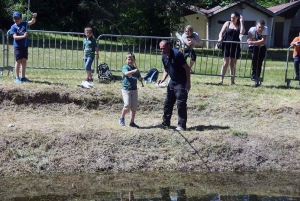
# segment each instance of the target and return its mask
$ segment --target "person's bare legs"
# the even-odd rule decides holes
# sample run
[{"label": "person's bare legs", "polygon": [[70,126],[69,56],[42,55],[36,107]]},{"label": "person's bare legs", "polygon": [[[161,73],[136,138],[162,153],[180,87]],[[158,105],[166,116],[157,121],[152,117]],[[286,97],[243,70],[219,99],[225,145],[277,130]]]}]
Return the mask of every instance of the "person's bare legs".
[{"label": "person's bare legs", "polygon": [[221,69],[221,76],[219,84],[223,84],[224,77],[226,73],[229,62],[229,57],[225,57],[224,59],[223,57],[223,65]]},{"label": "person's bare legs", "polygon": [[125,118],[126,112],[127,114],[128,110],[123,109],[121,115],[122,118]]},{"label": "person's bare legs", "polygon": [[235,84],[235,72],[236,68],[235,70],[237,59],[233,58],[231,58],[230,61],[230,70],[231,80],[231,84]]},{"label": "person's bare legs", "polygon": [[17,60],[15,63],[15,77],[17,78],[21,78],[19,77],[21,64],[22,60]]},{"label": "person's bare legs", "polygon": [[92,71],[86,71],[87,75],[87,81],[92,80]]},{"label": "person's bare legs", "polygon": [[134,122],[136,111],[132,111],[131,109],[130,114],[130,122]]},{"label": "person's bare legs", "polygon": [[24,58],[21,60],[21,73],[22,77],[20,78],[24,78],[26,74],[26,70],[27,60],[28,59]]},{"label": "person's bare legs", "polygon": [[190,60],[190,71],[193,72],[192,68],[195,62],[196,61]]}]

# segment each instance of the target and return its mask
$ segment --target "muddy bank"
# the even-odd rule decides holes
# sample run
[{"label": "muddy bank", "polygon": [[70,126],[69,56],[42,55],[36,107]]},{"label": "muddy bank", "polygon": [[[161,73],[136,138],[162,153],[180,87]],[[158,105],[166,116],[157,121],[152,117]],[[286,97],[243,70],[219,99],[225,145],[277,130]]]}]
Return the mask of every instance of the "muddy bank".
[{"label": "muddy bank", "polygon": [[[106,91],[95,91],[77,90],[73,93],[66,89],[57,87],[51,91],[2,88],[1,93],[0,162],[0,175],[3,176],[42,173],[62,172],[66,173],[89,172],[125,172],[148,171],[199,171],[204,172],[249,171],[300,171],[300,138],[296,129],[299,121],[299,107],[261,107],[254,111],[250,110],[253,106],[247,102],[236,102],[234,107],[222,107],[215,104],[207,104],[203,107],[199,107],[199,103],[191,103],[189,107],[189,115],[188,130],[181,132],[175,131],[177,118],[174,114],[171,129],[165,129],[158,126],[161,122],[163,95],[156,99],[150,95],[146,98],[141,98],[139,110],[136,122],[142,127],[138,129],[118,126],[118,120],[122,106],[122,100],[119,94]],[[228,103],[224,101],[223,105]]]}]

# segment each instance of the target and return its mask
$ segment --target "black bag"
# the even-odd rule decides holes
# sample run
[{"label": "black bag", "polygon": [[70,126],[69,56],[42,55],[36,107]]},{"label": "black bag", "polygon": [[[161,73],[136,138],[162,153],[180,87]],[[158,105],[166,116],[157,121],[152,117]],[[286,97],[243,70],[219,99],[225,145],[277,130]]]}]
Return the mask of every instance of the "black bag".
[{"label": "black bag", "polygon": [[218,49],[222,49],[222,42],[217,42],[216,46]]},{"label": "black bag", "polygon": [[[223,43],[221,43],[224,41],[226,41],[227,35],[227,33],[226,30],[222,37],[222,41],[222,42],[219,42],[217,42],[216,46],[218,49],[222,49],[223,47]],[[230,24],[230,21],[226,29],[227,30],[229,28]]]},{"label": "black bag", "polygon": [[106,63],[102,63],[97,66],[97,71],[98,77],[100,82],[106,82],[115,81],[115,77],[111,72],[108,65]]}]

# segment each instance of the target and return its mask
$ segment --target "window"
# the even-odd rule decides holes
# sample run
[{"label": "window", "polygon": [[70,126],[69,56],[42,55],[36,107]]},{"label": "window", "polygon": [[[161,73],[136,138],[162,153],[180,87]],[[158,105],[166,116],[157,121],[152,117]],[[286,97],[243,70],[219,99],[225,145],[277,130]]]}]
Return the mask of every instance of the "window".
[{"label": "window", "polygon": [[248,32],[250,28],[256,25],[256,21],[244,21],[245,33],[244,35],[248,35]]}]

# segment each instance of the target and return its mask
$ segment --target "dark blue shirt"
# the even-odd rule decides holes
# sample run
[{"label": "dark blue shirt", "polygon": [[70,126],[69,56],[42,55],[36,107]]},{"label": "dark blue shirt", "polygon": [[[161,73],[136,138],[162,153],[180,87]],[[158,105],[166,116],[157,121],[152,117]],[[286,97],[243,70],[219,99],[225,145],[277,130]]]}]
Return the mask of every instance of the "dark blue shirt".
[{"label": "dark blue shirt", "polygon": [[186,60],[184,59],[184,55],[178,49],[172,48],[170,50],[170,54],[169,59],[166,55],[162,55],[162,61],[165,69],[168,73],[172,81],[178,84],[182,84],[185,85],[187,80],[186,75],[185,68],[182,66],[186,64]]},{"label": "dark blue shirt", "polygon": [[[16,34],[17,36],[21,36],[25,34],[26,31],[27,33],[26,27],[28,26],[27,23],[28,22],[21,22],[19,25],[15,24],[12,25],[10,29],[10,33],[11,35]],[[23,38],[25,39],[15,40],[14,41],[14,47],[23,47],[28,46],[27,38]]]}]

